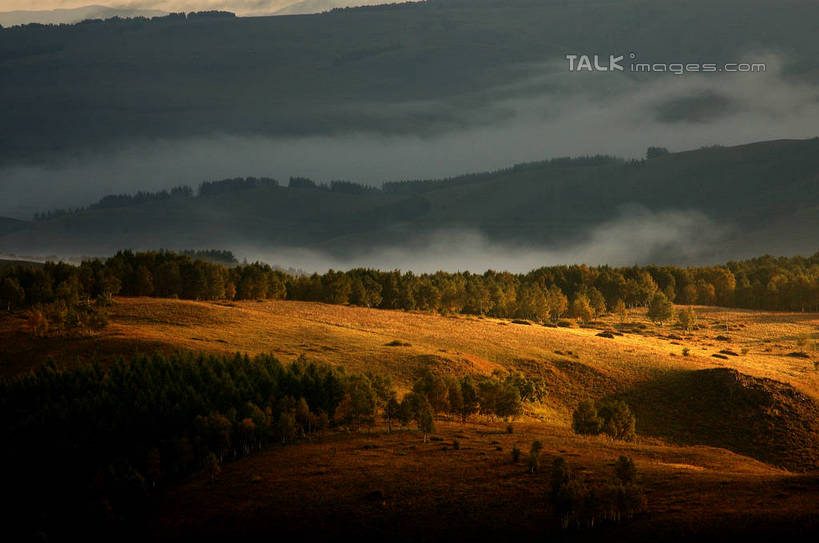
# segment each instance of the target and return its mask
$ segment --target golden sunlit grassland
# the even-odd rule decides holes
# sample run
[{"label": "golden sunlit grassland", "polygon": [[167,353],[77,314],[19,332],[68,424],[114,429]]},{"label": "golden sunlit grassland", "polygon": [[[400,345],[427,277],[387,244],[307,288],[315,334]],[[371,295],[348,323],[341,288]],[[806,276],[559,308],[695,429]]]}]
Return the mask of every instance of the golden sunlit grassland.
[{"label": "golden sunlit grassland", "polygon": [[[420,434],[405,429],[388,436],[380,424],[369,434],[330,432],[294,447],[277,447],[227,465],[216,482],[203,474],[170,489],[156,528],[158,536],[258,533],[287,529],[321,534],[321,527],[366,526],[374,533],[401,532],[407,540],[430,531],[478,537],[490,532],[530,535],[557,528],[547,502],[547,473],[528,474],[522,464],[511,464],[510,451],[514,444],[526,453],[535,438],[544,443],[544,465],[561,454],[591,482],[610,478],[611,464],[620,453],[633,456],[647,491],[648,511],[632,523],[616,528],[618,537],[695,534],[699,531],[817,528],[819,513],[819,410],[819,357],[814,346],[819,334],[819,314],[745,311],[698,307],[699,326],[689,334],[672,325],[655,326],[637,309],[623,319],[609,315],[587,326],[553,327],[472,316],[451,316],[284,301],[214,303],[144,298],[119,298],[110,309],[110,326],[90,338],[32,338],[19,314],[0,317],[0,362],[4,376],[14,375],[51,357],[110,360],[123,353],[184,349],[216,353],[272,353],[286,363],[301,356],[346,367],[348,372],[370,371],[390,375],[400,391],[407,390],[421,368],[444,374],[489,374],[497,369],[544,377],[549,391],[542,405],[529,405],[510,435],[502,422],[478,418],[467,424],[439,420],[436,440],[423,444]],[[580,400],[614,395],[625,399],[637,416],[637,441],[629,443],[575,436],[570,429],[571,412]],[[597,336],[605,329],[612,337]]]},{"label": "golden sunlit grassland", "polygon": [[[183,349],[217,353],[273,353],[286,363],[300,356],[343,366],[353,372],[368,370],[390,374],[400,387],[408,384],[420,366],[440,372],[471,372],[487,374],[499,369],[545,376],[556,392],[538,414],[564,422],[568,419],[566,406],[581,398],[611,392],[674,370],[726,367],[757,377],[766,377],[787,383],[813,398],[819,397],[819,354],[814,350],[819,333],[819,314],[752,311],[698,307],[699,329],[687,334],[675,327],[650,324],[642,310],[632,310],[623,324],[614,316],[603,317],[588,328],[513,324],[510,320],[371,309],[304,302],[279,301],[218,303],[146,298],[119,298],[110,310],[111,322],[107,329],[89,338],[33,338],[27,331],[22,314],[0,316],[0,340],[4,346],[0,359],[0,374],[10,376],[43,362],[50,356],[61,359],[98,357],[104,360],[122,353]],[[788,355],[804,348],[797,346],[798,338],[809,338],[807,359]],[[602,330],[620,331],[624,334],[609,338],[596,336]],[[736,354],[713,358],[725,349]]]}]

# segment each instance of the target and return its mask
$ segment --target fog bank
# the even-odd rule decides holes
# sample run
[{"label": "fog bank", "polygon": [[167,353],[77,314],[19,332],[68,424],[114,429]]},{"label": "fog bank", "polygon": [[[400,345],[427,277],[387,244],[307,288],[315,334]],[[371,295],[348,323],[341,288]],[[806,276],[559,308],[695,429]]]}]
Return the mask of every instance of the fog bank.
[{"label": "fog bank", "polygon": [[710,249],[731,232],[728,228],[717,225],[698,211],[670,210],[655,212],[634,206],[623,208],[617,219],[593,227],[577,241],[563,246],[525,247],[493,242],[476,230],[450,230],[436,232],[403,247],[381,247],[361,252],[348,258],[333,257],[321,251],[287,248],[277,249],[237,246],[232,248],[238,257],[252,262],[258,260],[283,268],[323,273],[330,269],[345,270],[358,267],[431,273],[440,270],[452,272],[463,271],[481,273],[489,269],[522,273],[544,266],[576,264],[624,266],[653,263],[690,263],[708,260]]},{"label": "fog bank", "polygon": [[[374,185],[393,180],[442,177],[506,167],[521,162],[588,154],[611,154],[627,158],[643,156],[648,146],[659,145],[676,152],[714,144],[729,145],[781,138],[805,138],[819,136],[819,91],[815,86],[787,80],[779,72],[780,61],[774,56],[758,57],[768,62],[768,72],[727,75],[666,75],[639,82],[615,74],[566,72],[562,63],[524,67],[532,76],[506,88],[492,90],[493,99],[489,107],[467,114],[462,127],[431,136],[379,134],[359,131],[333,135],[281,139],[240,135],[215,135],[191,139],[133,142],[112,153],[89,153],[54,165],[8,166],[0,169],[0,215],[28,219],[36,211],[85,205],[107,194],[163,189],[182,184],[196,186],[204,180],[249,176],[271,176],[285,183],[290,176],[305,176],[324,182],[339,178]],[[408,107],[419,108],[421,104],[385,106],[360,103],[360,109],[389,118],[392,111],[404,116]],[[428,104],[430,110],[445,108],[446,104]]]}]

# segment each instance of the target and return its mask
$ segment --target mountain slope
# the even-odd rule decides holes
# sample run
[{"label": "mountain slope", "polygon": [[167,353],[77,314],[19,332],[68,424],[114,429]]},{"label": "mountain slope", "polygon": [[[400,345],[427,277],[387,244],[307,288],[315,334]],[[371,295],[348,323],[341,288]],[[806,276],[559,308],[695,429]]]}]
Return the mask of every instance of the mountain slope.
[{"label": "mountain slope", "polygon": [[14,218],[0,217],[0,236],[20,230],[26,227],[26,221],[19,220]]},{"label": "mountain slope", "polygon": [[[666,0],[616,0],[605,2],[494,0],[483,2],[438,1],[364,8],[300,17],[179,18],[168,17],[153,21],[125,21],[54,28],[13,28],[0,31],[0,62],[4,83],[0,90],[0,162],[23,162],[30,158],[49,160],[91,147],[117,148],[126,142],[211,136],[215,133],[274,136],[329,135],[351,132],[425,135],[479,124],[505,116],[503,107],[490,107],[500,99],[518,98],[545,90],[536,82],[545,76],[565,73],[565,56],[568,51],[618,52],[629,47],[661,62],[681,60],[735,61],[751,51],[787,51],[789,78],[815,80],[819,46],[813,38],[819,7],[813,0],[790,0],[787,10],[768,0],[692,0],[683,4]],[[689,118],[675,107],[669,121]],[[566,105],[559,92],[548,100]],[[50,126],[48,137],[43,137],[41,126]]]},{"label": "mountain slope", "polygon": [[496,243],[526,247],[558,247],[579,242],[621,220],[635,219],[634,229],[645,212],[681,214],[689,222],[687,238],[674,239],[654,256],[664,261],[682,262],[706,259],[724,260],[768,252],[813,254],[817,250],[815,232],[819,230],[819,138],[808,140],[784,140],[725,148],[717,147],[670,154],[639,162],[623,162],[612,159],[558,160],[519,166],[506,170],[445,180],[388,184],[383,191],[367,190],[356,193],[318,188],[291,188],[269,185],[149,202],[125,207],[92,209],[43,221],[33,221],[0,236],[0,252],[33,254],[106,254],[121,248],[182,248],[201,247],[273,249],[280,248],[314,249],[345,258],[383,247],[421,247],[443,233],[472,232]]}]

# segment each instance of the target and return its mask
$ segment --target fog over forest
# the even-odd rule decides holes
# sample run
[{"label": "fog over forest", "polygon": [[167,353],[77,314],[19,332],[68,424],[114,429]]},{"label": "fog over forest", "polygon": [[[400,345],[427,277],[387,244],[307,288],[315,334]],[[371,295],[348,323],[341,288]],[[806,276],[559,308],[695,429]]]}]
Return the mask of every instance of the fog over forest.
[{"label": "fog over forest", "polygon": [[[113,152],[90,149],[45,165],[7,165],[0,170],[0,215],[26,219],[34,213],[56,208],[85,205],[107,194],[165,189],[182,184],[197,186],[201,181],[239,176],[269,176],[285,182],[290,176],[305,176],[324,183],[340,178],[378,187],[385,181],[441,177],[497,169],[518,163],[556,157],[608,154],[625,158],[642,158],[648,146],[659,145],[678,152],[709,145],[731,145],[782,138],[816,137],[819,124],[819,96],[814,86],[781,77],[783,60],[773,54],[753,55],[767,64],[766,73],[703,75],[663,75],[644,82],[630,80],[620,74],[564,72],[565,62],[525,67],[531,76],[505,88],[492,89],[490,106],[462,110],[456,122],[431,134],[387,134],[360,130],[350,133],[281,138],[236,134],[218,134],[188,139],[163,139],[129,142]],[[360,110],[376,110],[382,118],[400,117],[410,110],[417,116],[431,115],[449,106],[442,101],[399,105],[358,104]]]},{"label": "fog over forest", "polygon": [[[788,10],[777,10],[763,0],[679,3],[612,0],[594,3],[520,0],[439,0],[422,4],[372,7],[299,17],[233,17],[222,12],[86,23],[69,26],[0,29],[0,65],[6,76],[0,98],[0,220],[0,252],[44,256],[104,255],[121,248],[228,249],[243,257],[311,271],[358,266],[411,268],[419,271],[499,268],[519,271],[545,264],[703,263],[779,251],[788,254],[809,249],[817,213],[811,144],[781,145],[771,140],[807,140],[819,136],[819,77],[813,59],[819,50],[807,31],[817,12],[811,1],[795,0]],[[373,187],[404,180],[437,180],[561,157],[606,155],[626,160],[610,167],[519,170],[464,187],[440,185],[430,193],[420,185],[396,192],[355,197],[334,192],[331,183],[341,180]],[[280,187],[252,194],[152,203],[116,210],[88,207],[108,195],[156,192],[213,181],[247,177],[277,179]],[[566,54],[630,55],[640,62],[688,63],[746,62],[765,66],[754,73],[646,73],[624,72],[570,72]],[[229,9],[244,16],[293,4],[288,0],[238,0],[231,2],[148,0],[127,3],[130,9],[186,10]],[[627,167],[644,159],[650,146],[676,153],[721,147],[727,152],[674,158],[642,170]],[[325,188],[311,194],[285,191],[290,177],[307,177]],[[345,2],[309,0],[287,8],[293,12]],[[745,5],[755,6],[752,15],[727,23]],[[772,141],[759,149],[731,150],[731,146]],[[688,26],[677,24],[696,10]]]}]

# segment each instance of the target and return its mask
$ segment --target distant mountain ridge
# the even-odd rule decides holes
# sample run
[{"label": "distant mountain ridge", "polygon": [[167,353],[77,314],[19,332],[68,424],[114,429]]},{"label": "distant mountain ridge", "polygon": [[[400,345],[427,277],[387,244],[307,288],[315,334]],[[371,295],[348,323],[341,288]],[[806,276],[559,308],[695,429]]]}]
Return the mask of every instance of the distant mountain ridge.
[{"label": "distant mountain ridge", "polygon": [[0,251],[19,254],[104,255],[123,248],[143,249],[200,247],[232,249],[239,247],[309,249],[339,256],[350,256],[380,248],[418,248],[442,232],[471,232],[484,237],[488,242],[521,247],[559,247],[581,239],[602,226],[631,216],[639,218],[643,212],[688,212],[696,223],[695,247],[685,254],[672,247],[657,256],[671,263],[686,263],[686,259],[723,261],[767,252],[783,254],[813,254],[817,249],[816,233],[819,229],[819,137],[807,140],[782,140],[731,147],[710,147],[688,152],[672,153],[641,161],[625,161],[604,157],[554,160],[523,165],[498,171],[439,180],[388,184],[383,191],[341,181],[324,187],[296,177],[287,187],[269,179],[241,179],[205,184],[196,195],[191,189],[105,198],[86,209],[15,225],[13,230],[0,236]]},{"label": "distant mountain ridge", "polygon": [[0,12],[0,24],[4,27],[33,23],[44,24],[71,24],[88,19],[106,19],[114,17],[146,17],[163,16],[168,13],[162,10],[148,9],[117,8],[98,5],[89,5],[77,8],[46,10],[20,10]]},{"label": "distant mountain ridge", "polygon": [[[184,18],[170,17],[51,28],[17,27],[0,32],[0,91],[0,166],[59,161],[82,151],[115,152],[127,145],[162,139],[181,142],[220,134],[272,138],[324,137],[355,133],[399,135],[443,135],[516,119],[505,101],[545,96],[559,112],[567,106],[562,94],[575,88],[579,78],[564,77],[566,51],[615,51],[627,46],[661,61],[696,59],[705,51],[712,62],[741,60],[748,51],[793,51],[788,67],[788,78],[819,82],[815,59],[819,56],[819,42],[813,38],[819,7],[815,0],[790,0],[786,10],[767,0],[691,0],[687,2],[632,0],[581,2],[550,0],[437,0],[295,17]],[[687,91],[654,105],[648,100],[639,110],[669,127],[743,104],[730,97]],[[758,140],[788,136],[788,131],[750,136]],[[560,84],[553,88],[538,81],[547,75]],[[748,75],[749,85],[769,79]],[[691,140],[698,144],[727,139],[716,138]],[[117,92],[95,83],[108,80]],[[645,82],[652,85],[662,74],[654,74]],[[52,127],[45,138],[41,126]]]},{"label": "distant mountain ridge", "polygon": [[356,7],[396,3],[404,3],[419,0],[394,0],[390,1],[384,0],[302,0],[276,11],[274,15],[290,15],[313,14],[329,11],[333,9],[351,7]]}]

